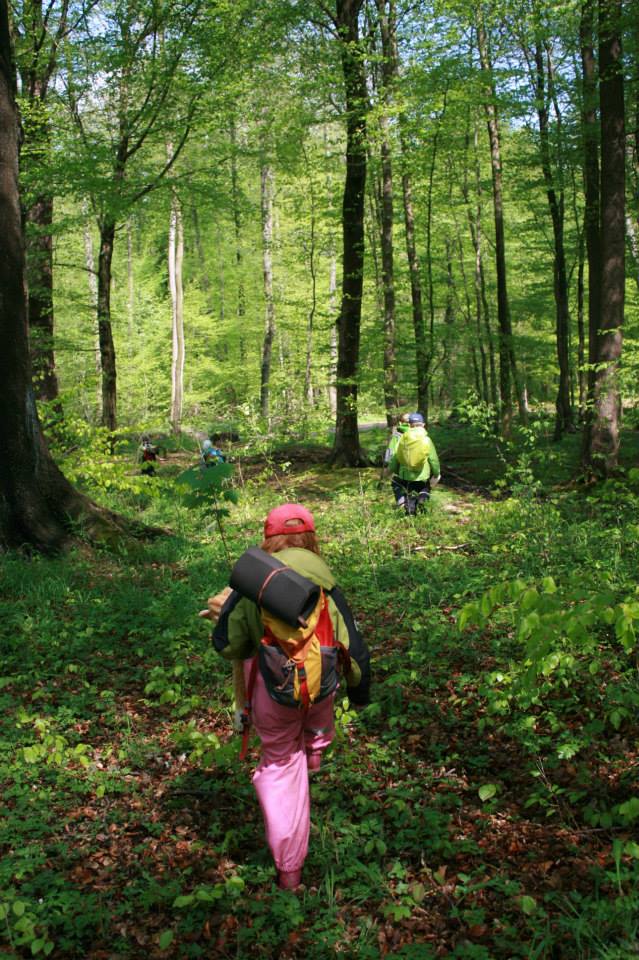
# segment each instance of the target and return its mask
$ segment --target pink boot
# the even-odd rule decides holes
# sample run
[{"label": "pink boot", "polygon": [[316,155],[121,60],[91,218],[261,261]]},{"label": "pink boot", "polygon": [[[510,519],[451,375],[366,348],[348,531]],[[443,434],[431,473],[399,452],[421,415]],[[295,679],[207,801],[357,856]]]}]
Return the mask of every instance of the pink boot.
[{"label": "pink boot", "polygon": [[288,871],[278,871],[278,886],[280,889],[291,890],[296,890],[301,884],[302,871],[300,870]]}]

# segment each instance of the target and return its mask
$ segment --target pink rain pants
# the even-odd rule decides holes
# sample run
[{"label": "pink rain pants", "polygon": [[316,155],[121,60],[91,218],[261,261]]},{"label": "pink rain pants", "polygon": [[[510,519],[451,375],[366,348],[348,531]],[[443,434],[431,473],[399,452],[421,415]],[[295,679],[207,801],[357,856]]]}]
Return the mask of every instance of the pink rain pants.
[{"label": "pink rain pants", "polygon": [[[268,695],[259,667],[256,671],[251,710],[251,720],[261,740],[261,758],[253,776],[253,782],[263,814],[267,841],[278,870],[287,872],[301,869],[307,854],[310,826],[310,800],[307,763],[307,754],[320,753],[331,743],[334,736],[333,694],[305,711],[280,705]],[[247,660],[244,665],[247,688],[252,660]]]}]

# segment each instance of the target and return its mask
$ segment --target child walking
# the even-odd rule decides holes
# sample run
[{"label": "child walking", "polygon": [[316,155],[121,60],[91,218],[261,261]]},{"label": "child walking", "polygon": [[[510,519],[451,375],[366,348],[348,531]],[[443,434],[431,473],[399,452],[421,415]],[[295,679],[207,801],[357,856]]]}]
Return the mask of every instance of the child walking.
[{"label": "child walking", "polygon": [[[295,889],[300,885],[303,865],[307,854],[310,825],[309,772],[320,770],[322,753],[331,742],[335,733],[333,710],[335,691],[307,706],[284,706],[273,698],[260,666],[259,647],[265,638],[265,627],[260,609],[254,602],[229,589],[208,600],[208,608],[199,615],[214,620],[213,642],[219,653],[227,659],[244,661],[244,674],[250,700],[251,720],[261,740],[261,757],[252,779],[264,818],[266,838],[277,868],[278,884],[283,889]],[[349,661],[345,678],[349,698],[354,705],[362,706],[368,702],[370,677],[368,649],[358,630],[351,612],[328,566],[321,557],[312,514],[300,504],[284,504],[269,512],[264,525],[264,538],[261,548],[304,577],[321,587],[334,638],[338,646],[348,651]]]}]

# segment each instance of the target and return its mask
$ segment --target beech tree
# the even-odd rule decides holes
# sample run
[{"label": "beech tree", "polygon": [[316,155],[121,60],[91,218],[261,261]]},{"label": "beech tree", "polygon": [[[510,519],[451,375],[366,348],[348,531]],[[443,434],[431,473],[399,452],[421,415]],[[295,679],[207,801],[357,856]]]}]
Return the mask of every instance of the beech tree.
[{"label": "beech tree", "polygon": [[367,96],[363,46],[359,35],[359,16],[364,0],[336,0],[331,18],[339,45],[344,87],[346,114],[346,167],[342,211],[342,296],[338,322],[338,356],[336,376],[336,430],[331,462],[348,466],[358,466],[368,461],[359,444],[357,396],[361,314],[364,270],[364,213],[366,174],[366,118]]},{"label": "beech tree", "polygon": [[625,295],[625,167],[626,159],[621,10],[621,0],[600,0],[598,7],[599,19],[599,98],[601,139],[600,154],[601,158],[599,260],[600,271],[598,313],[594,311],[590,329],[590,355],[593,366],[590,381],[591,394],[589,400],[591,407],[585,431],[585,466],[594,475],[607,476],[616,470],[618,463],[621,400],[618,378],[621,353]]},{"label": "beech tree", "polygon": [[55,368],[53,286],[53,209],[54,199],[48,169],[51,160],[52,140],[50,113],[50,91],[57,64],[58,49],[74,25],[69,23],[70,0],[47,0],[24,0],[14,8],[13,21],[18,40],[18,67],[23,105],[22,125],[24,137],[21,153],[22,172],[29,186],[23,195],[27,245],[28,296],[30,339],[35,390],[39,399],[54,400],[58,395],[58,383]]},{"label": "beech tree", "polygon": [[0,447],[2,454],[0,465],[0,549],[27,546],[48,553],[59,548],[79,526],[87,533],[105,538],[120,536],[124,529],[113,515],[101,510],[72,487],[57,467],[50,454],[39,421],[32,382],[27,320],[26,274],[18,177],[19,122],[15,99],[15,67],[11,45],[7,0],[0,0],[0,217],[3,227],[0,237]]}]

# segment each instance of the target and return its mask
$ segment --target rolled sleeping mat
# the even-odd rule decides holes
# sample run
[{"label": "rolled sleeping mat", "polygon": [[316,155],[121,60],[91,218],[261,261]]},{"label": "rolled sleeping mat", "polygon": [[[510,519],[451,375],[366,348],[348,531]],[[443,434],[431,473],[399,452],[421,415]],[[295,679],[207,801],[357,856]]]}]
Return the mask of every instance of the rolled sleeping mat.
[{"label": "rolled sleeping mat", "polygon": [[256,547],[251,547],[241,555],[233,567],[230,578],[230,586],[236,591],[267,610],[271,615],[294,627],[306,627],[308,618],[316,607],[320,594],[320,587],[271,555]]}]

